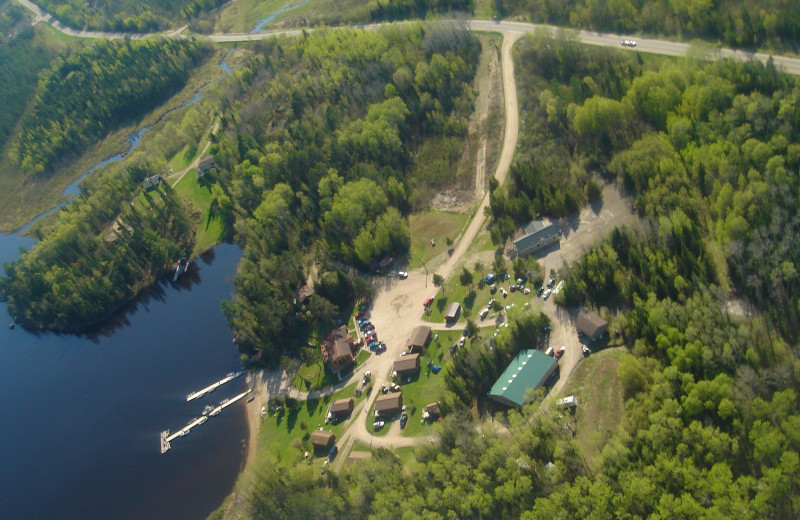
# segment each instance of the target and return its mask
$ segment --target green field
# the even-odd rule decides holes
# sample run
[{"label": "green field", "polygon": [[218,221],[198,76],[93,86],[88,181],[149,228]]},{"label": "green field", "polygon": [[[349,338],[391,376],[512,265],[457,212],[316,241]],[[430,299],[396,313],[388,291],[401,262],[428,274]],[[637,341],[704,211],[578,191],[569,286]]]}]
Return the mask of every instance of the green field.
[{"label": "green field", "polygon": [[[487,273],[491,272],[491,266],[487,266],[479,272],[472,269],[473,279],[473,286],[462,286],[459,280],[460,270],[456,271],[435,294],[435,299],[430,308],[430,314],[423,315],[423,320],[434,323],[442,323],[449,303],[458,301],[462,306],[462,311],[458,323],[464,323],[468,315],[472,317],[479,326],[483,323],[498,318],[497,314],[503,315],[506,311],[490,312],[484,320],[480,319],[479,314],[492,298],[503,304],[505,307],[520,308],[527,304],[532,305],[541,300],[536,295],[535,287],[530,286],[531,294],[523,295],[521,291],[509,292],[509,285],[516,283],[511,277],[509,280],[497,282],[497,291],[492,295],[489,286],[479,287],[479,280],[483,279]],[[507,292],[507,297],[502,296],[501,288],[505,288]]]},{"label": "green field", "polygon": [[[324,420],[330,403],[336,400],[353,396],[357,405],[366,397],[365,393],[358,397],[353,394],[357,384],[352,384],[333,394],[318,400],[298,401],[292,407],[288,407],[264,418],[259,433],[259,444],[258,455],[263,459],[273,456],[282,462],[292,464],[302,460],[305,451],[312,452],[308,438],[313,431],[321,426],[327,431],[331,431],[338,437],[344,432],[349,420],[341,421],[336,424],[325,424]],[[324,458],[328,453],[317,452],[313,455],[317,458]]]},{"label": "green field", "polygon": [[211,192],[209,187],[200,185],[196,177],[196,170],[193,169],[187,173],[175,187],[176,192],[186,199],[190,200],[195,209],[199,212],[199,220],[193,256],[203,252],[221,241],[224,231],[224,223],[221,217],[212,213]]},{"label": "green field", "polygon": [[[407,412],[409,416],[404,432],[405,436],[412,436],[430,435],[432,426],[428,421],[421,425],[423,408],[428,404],[440,400],[442,392],[445,386],[442,372],[434,375],[427,366],[429,359],[435,365],[443,366],[445,362],[450,362],[449,347],[460,337],[460,332],[449,331],[447,332],[435,332],[427,350],[420,355],[421,366],[420,375],[409,383],[402,383],[402,389],[404,404],[408,406]],[[438,334],[438,339],[433,338]]]},{"label": "green field", "polygon": [[573,395],[577,397],[579,404],[575,412],[577,423],[576,439],[589,463],[596,471],[602,458],[601,453],[608,440],[612,437],[623,417],[625,411],[622,388],[617,376],[617,366],[626,349],[617,347],[607,349],[592,354],[578,365],[563,392],[562,396]]},{"label": "green field", "polygon": [[266,18],[280,10],[290,6],[298,6],[281,14],[261,30],[268,31],[290,26],[298,26],[317,25],[324,22],[329,25],[335,25],[346,20],[356,20],[367,21],[368,12],[363,8],[369,0],[309,0],[301,5],[302,0],[238,0],[231,3],[221,12],[215,28],[215,32],[246,32],[252,30],[260,20]]},{"label": "green field", "polygon": [[[411,237],[411,242],[409,264],[409,269],[422,267],[422,260],[427,262],[448,251],[447,238],[454,240],[463,232],[469,220],[469,215],[460,213],[431,211],[409,215],[409,229]],[[430,245],[433,238],[435,245]],[[429,265],[429,269],[434,268]]]}]

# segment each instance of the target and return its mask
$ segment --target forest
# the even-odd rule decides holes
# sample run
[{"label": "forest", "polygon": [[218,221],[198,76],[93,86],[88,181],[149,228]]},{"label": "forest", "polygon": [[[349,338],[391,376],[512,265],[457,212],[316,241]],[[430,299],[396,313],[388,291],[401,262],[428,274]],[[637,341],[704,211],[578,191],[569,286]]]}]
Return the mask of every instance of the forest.
[{"label": "forest", "polygon": [[0,104],[5,108],[0,113],[0,150],[4,147],[13,132],[15,126],[35,93],[37,85],[38,73],[48,67],[49,63],[56,55],[56,51],[35,37],[35,31],[28,23],[25,9],[18,5],[7,3],[0,7]]},{"label": "forest", "polygon": [[[304,281],[313,262],[322,266],[319,276],[328,278],[337,262],[364,268],[386,256],[407,252],[410,241],[406,216],[409,209],[409,194],[417,183],[426,183],[426,169],[415,162],[415,150],[431,137],[464,138],[474,95],[469,85],[475,72],[480,43],[462,27],[419,27],[378,31],[336,31],[310,34],[295,40],[270,40],[256,46],[252,59],[239,74],[240,81],[227,97],[229,104],[223,116],[225,130],[216,144],[220,209],[228,216],[244,254],[235,279],[236,297],[224,307],[242,351],[253,354],[259,349],[274,359],[309,332],[292,302],[293,294]],[[314,297],[312,313],[319,317],[333,317],[352,301],[333,301],[319,294]]]},{"label": "forest", "polygon": [[37,4],[64,24],[75,29],[85,29],[114,32],[144,33],[161,31],[225,4],[225,0],[100,0],[90,3],[79,0],[37,0]]},{"label": "forest", "polygon": [[[612,317],[610,343],[629,347],[616,372],[626,400],[624,419],[593,466],[586,461],[568,419],[535,394],[523,410],[493,415],[508,433],[486,424],[477,432],[472,407],[501,363],[521,344],[536,343],[544,321],[533,313],[517,320],[507,342],[496,343],[494,350],[468,342],[445,368],[447,419],[440,425],[433,443],[415,450],[416,463],[409,470],[391,453],[378,449],[371,458],[339,472],[318,472],[304,465],[283,469],[279,460],[259,472],[248,502],[252,518],[578,518],[795,518],[800,516],[800,447],[798,401],[796,266],[799,252],[793,243],[798,191],[797,135],[796,82],[773,67],[756,62],[645,59],[614,51],[584,48],[565,38],[550,40],[535,34],[521,44],[516,57],[526,118],[521,135],[527,142],[517,163],[531,165],[514,176],[508,188],[494,186],[495,196],[511,205],[541,180],[551,196],[562,183],[616,182],[630,193],[644,224],[638,229],[618,229],[563,272],[566,284],[557,297],[558,304],[593,307]],[[527,178],[537,160],[549,157],[531,146],[546,132],[571,175],[561,179],[564,170],[546,165]],[[501,206],[492,223],[529,219],[531,214],[505,215]],[[744,314],[728,311],[732,297],[746,301]],[[539,204],[536,215],[559,209],[558,205]]]},{"label": "forest", "polygon": [[520,15],[532,22],[543,23],[621,33],[635,33],[675,35],[685,39],[700,38],[710,41],[718,41],[733,47],[764,47],[797,50],[797,42],[800,35],[800,3],[783,0],[761,0],[757,2],[748,2],[741,0],[617,0],[611,1],[589,0],[494,0],[495,10],[499,16]]},{"label": "forest", "polygon": [[141,163],[124,170],[119,174],[109,174],[96,189],[83,189],[79,199],[60,212],[58,222],[44,232],[46,237],[18,260],[6,265],[6,277],[0,279],[0,292],[8,299],[8,310],[17,322],[29,327],[59,331],[81,331],[104,320],[123,303],[164,275],[174,264],[176,259],[191,252],[193,230],[187,208],[166,182],[156,189],[141,194],[141,204],[128,204],[141,190],[139,184],[146,177],[154,174],[149,163]]},{"label": "forest", "polygon": [[44,75],[32,108],[20,123],[20,132],[15,144],[17,163],[25,173],[36,175],[46,173],[57,163],[64,163],[78,156],[93,142],[125,123],[148,112],[184,85],[192,69],[197,66],[210,51],[208,46],[192,40],[165,39],[127,40],[100,40],[56,59],[49,70]]}]

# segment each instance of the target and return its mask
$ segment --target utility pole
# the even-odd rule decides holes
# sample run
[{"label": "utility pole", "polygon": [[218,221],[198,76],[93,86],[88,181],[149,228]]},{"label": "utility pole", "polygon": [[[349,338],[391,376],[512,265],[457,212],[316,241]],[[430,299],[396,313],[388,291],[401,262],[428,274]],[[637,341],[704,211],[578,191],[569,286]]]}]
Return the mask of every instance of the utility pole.
[{"label": "utility pole", "polygon": [[425,284],[425,288],[427,288],[428,271],[427,267],[423,258],[421,256],[420,260],[426,272]]}]

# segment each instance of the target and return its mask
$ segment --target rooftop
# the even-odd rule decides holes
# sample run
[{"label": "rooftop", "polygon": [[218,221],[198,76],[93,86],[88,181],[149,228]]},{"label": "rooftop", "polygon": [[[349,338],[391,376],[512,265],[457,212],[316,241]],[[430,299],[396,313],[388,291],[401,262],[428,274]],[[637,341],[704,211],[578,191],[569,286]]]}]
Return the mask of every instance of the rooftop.
[{"label": "rooftop", "polygon": [[592,311],[584,312],[579,316],[575,327],[581,332],[590,337],[594,337],[598,332],[604,330],[609,324]]},{"label": "rooftop", "polygon": [[534,349],[529,350],[521,350],[509,365],[490,390],[489,395],[503,398],[520,406],[524,405],[524,394],[530,388],[536,389],[543,384],[554,370],[558,363],[554,358]]}]

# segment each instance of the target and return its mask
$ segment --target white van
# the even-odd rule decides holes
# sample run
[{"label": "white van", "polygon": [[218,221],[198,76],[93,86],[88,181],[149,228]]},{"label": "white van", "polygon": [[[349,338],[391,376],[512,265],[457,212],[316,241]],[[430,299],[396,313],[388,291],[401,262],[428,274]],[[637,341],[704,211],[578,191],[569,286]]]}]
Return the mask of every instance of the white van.
[{"label": "white van", "polygon": [[480,319],[483,320],[488,315],[489,311],[489,306],[487,306],[482,309],[480,313]]},{"label": "white van", "polygon": [[548,347],[548,348],[545,353],[545,354],[549,356],[553,356],[554,354],[553,347]]}]

